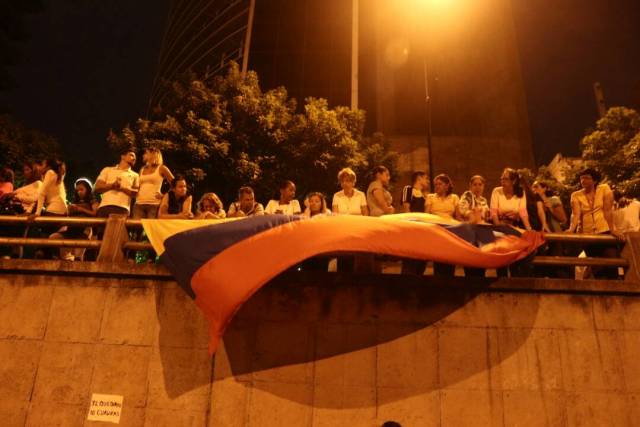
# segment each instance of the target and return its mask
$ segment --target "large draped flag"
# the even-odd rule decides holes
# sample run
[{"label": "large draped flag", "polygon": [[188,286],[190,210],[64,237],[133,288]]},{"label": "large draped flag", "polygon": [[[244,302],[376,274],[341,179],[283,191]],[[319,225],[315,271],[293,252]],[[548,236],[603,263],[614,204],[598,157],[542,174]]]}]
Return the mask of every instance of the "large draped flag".
[{"label": "large draped flag", "polygon": [[182,288],[191,295],[210,323],[209,351],[214,354],[227,326],[239,308],[259,289],[280,273],[308,258],[323,254],[350,253],[367,253],[419,259],[477,268],[499,268],[525,258],[543,243],[542,234],[534,232],[521,232],[511,227],[463,224],[432,215],[419,213],[391,215],[378,218],[357,216],[325,216],[308,219],[300,216],[270,215],[233,220],[142,220],[145,231],[154,248]]}]

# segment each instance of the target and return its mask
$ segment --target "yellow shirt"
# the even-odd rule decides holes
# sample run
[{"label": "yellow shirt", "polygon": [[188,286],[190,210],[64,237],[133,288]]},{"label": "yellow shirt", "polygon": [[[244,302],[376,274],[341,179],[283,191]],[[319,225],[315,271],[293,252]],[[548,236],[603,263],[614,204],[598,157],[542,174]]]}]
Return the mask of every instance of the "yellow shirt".
[{"label": "yellow shirt", "polygon": [[571,204],[578,203],[580,207],[581,215],[579,219],[580,223],[580,232],[590,234],[598,234],[610,231],[609,226],[604,215],[604,196],[613,192],[607,184],[601,184],[596,187],[592,205],[586,195],[584,189],[571,193]]},{"label": "yellow shirt", "polygon": [[426,209],[427,213],[435,214],[436,215],[447,218],[453,218],[459,203],[459,197],[455,194],[451,194],[443,198],[434,193],[432,193],[427,195],[426,202]]}]

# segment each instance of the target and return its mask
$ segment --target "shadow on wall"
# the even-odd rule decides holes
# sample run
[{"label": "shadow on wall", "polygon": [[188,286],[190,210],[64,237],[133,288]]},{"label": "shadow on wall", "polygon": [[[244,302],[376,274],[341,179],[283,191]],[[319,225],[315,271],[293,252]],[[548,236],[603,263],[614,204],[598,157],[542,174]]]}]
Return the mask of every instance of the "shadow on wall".
[{"label": "shadow on wall", "polygon": [[[510,356],[527,340],[538,313],[538,299],[531,296],[485,292],[492,280],[442,279],[394,275],[374,276],[355,276],[325,273],[286,273],[255,294],[239,311],[224,336],[224,344],[215,356],[215,368],[210,360],[202,360],[207,341],[206,324],[193,304],[185,304],[187,297],[177,288],[163,293],[157,306],[160,323],[160,354],[167,393],[175,398],[212,381],[231,378],[247,387],[257,388],[289,400],[309,405],[308,396],[295,391],[301,388],[273,386],[277,384],[297,384],[302,387],[341,386],[367,387],[371,389],[394,388],[394,393],[377,393],[377,406],[469,380],[483,389],[479,382],[491,380],[491,368]],[[492,327],[503,325],[511,320],[516,320],[520,333],[510,335],[507,344],[498,349],[498,330]],[[349,408],[348,399],[329,399],[325,402],[313,401],[314,406]],[[171,308],[173,300],[186,309]],[[356,399],[352,407],[361,406]],[[184,354],[195,354],[191,360]]]}]

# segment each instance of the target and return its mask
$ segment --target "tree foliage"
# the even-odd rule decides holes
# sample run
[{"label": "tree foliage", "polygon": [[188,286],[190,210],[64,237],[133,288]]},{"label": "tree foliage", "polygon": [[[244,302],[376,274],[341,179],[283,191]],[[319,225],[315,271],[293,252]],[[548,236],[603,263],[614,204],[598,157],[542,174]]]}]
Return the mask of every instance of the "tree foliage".
[{"label": "tree foliage", "polygon": [[296,182],[300,195],[312,191],[334,192],[337,185],[337,172],[344,167],[351,167],[363,178],[362,173],[379,163],[392,167],[396,157],[389,149],[389,143],[380,135],[363,138],[365,114],[363,110],[352,110],[346,107],[329,108],[325,99],[307,98],[301,110],[283,87],[262,92],[256,72],[241,73],[237,64],[232,63],[224,76],[213,77],[188,74],[169,84],[164,98],[154,111],[154,119],[139,119],[135,124],[109,136],[110,145],[117,150],[128,144],[139,150],[153,146],[161,149],[168,165],[174,170],[185,174],[202,191],[216,191],[228,202],[234,199],[238,188],[243,185],[253,185],[260,200],[274,196],[279,183],[287,178]]},{"label": "tree foliage", "polygon": [[0,115],[0,166],[6,166],[18,171],[20,170],[23,163],[30,162],[47,158],[56,158],[60,153],[60,146],[54,138],[39,131],[28,128],[9,115]]},{"label": "tree foliage", "polygon": [[635,197],[640,196],[640,114],[633,109],[622,107],[615,107],[608,110],[605,116],[597,121],[596,128],[585,136],[581,141],[582,157],[587,164],[596,166],[610,182],[620,190]]},{"label": "tree foliage", "polygon": [[624,107],[613,107],[608,110],[605,116],[597,121],[595,129],[590,129],[580,142],[582,163],[574,164],[564,171],[565,182],[558,182],[544,166],[539,168],[537,178],[546,181],[567,203],[570,193],[579,189],[579,171],[585,167],[594,167],[602,173],[604,181],[631,197],[640,197],[640,114],[635,110]]}]

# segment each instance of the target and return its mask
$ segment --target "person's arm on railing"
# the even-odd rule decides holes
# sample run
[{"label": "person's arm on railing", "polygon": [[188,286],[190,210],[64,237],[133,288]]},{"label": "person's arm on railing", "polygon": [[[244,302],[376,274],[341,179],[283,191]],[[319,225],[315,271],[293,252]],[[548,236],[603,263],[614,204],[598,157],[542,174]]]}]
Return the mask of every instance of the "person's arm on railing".
[{"label": "person's arm on railing", "polygon": [[181,212],[177,214],[168,214],[169,201],[169,193],[166,193],[163,197],[159,207],[158,216],[159,219],[189,219],[193,218],[193,214],[191,211],[192,200],[192,196],[188,196],[183,203]]},{"label": "person's arm on railing", "polygon": [[496,187],[492,192],[490,200],[490,218],[494,225],[503,225],[499,217],[499,197],[498,190]]},{"label": "person's arm on railing", "polygon": [[42,212],[44,205],[47,189],[52,186],[56,184],[56,177],[54,171],[48,170],[45,174],[43,179],[43,183],[40,187],[38,193],[38,199],[36,209],[34,213],[35,216],[40,216]]},{"label": "person's arm on railing", "polygon": [[605,219],[608,225],[610,231],[613,236],[619,239],[624,240],[624,234],[615,228],[615,225],[613,219],[613,210],[614,198],[613,193],[610,189],[606,191],[603,197],[603,211]]},{"label": "person's arm on railing", "polygon": [[537,213],[540,221],[542,225],[542,231],[547,232],[551,232],[546,220],[546,215],[544,209],[544,205],[542,201],[538,200],[536,203]]},{"label": "person's arm on railing", "polygon": [[552,201],[552,197],[547,199],[548,203],[550,203],[549,209],[552,216],[561,224],[566,225],[568,220],[566,213],[562,203],[556,196],[553,199],[556,200],[556,203],[552,202]]},{"label": "person's arm on railing", "polygon": [[572,213],[571,211],[570,225],[566,232],[569,233],[575,233],[579,224],[581,216],[581,209],[579,201],[572,195],[571,198],[571,207]]},{"label": "person's arm on railing", "polygon": [[78,212],[83,213],[85,216],[94,217],[96,216],[99,205],[97,202],[93,202],[91,206],[91,209],[88,209],[79,204],[72,204],[68,205],[69,213]]}]

